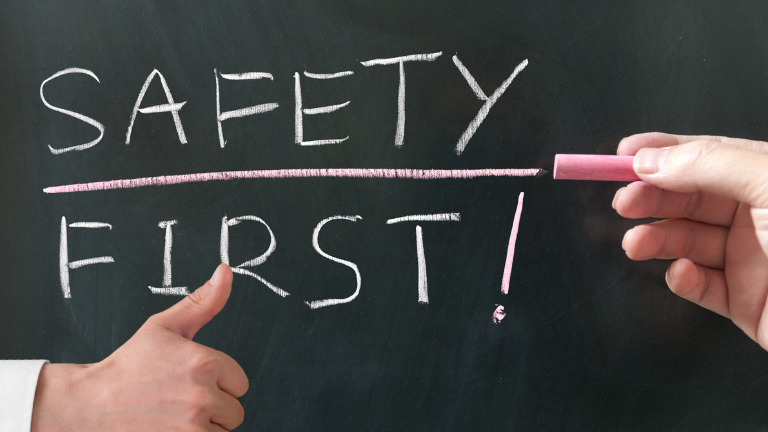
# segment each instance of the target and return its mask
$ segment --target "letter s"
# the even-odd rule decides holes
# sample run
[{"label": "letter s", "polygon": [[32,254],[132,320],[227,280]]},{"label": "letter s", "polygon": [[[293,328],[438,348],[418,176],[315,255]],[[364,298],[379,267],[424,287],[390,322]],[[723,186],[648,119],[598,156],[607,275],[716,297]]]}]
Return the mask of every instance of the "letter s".
[{"label": "letter s", "polygon": [[73,73],[80,73],[88,75],[92,77],[98,82],[100,82],[96,75],[91,71],[79,68],[68,68],[54,74],[43,82],[40,87],[40,96],[45,106],[55,111],[68,115],[93,126],[98,129],[100,133],[99,137],[92,141],[84,144],[68,147],[61,149],[55,149],[48,144],[50,151],[54,154],[60,154],[71,151],[79,151],[87,149],[97,144],[103,137],[105,128],[104,125],[93,119],[81,114],[68,110],[53,106],[46,101],[43,92],[44,85],[49,81],[62,75]]}]

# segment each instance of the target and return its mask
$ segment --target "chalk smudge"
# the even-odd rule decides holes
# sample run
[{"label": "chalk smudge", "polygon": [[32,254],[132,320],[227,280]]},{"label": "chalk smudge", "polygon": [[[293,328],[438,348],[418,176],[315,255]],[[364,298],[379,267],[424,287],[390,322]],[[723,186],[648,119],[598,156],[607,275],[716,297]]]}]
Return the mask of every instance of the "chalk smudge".
[{"label": "chalk smudge", "polygon": [[496,304],[496,308],[493,314],[492,320],[494,324],[499,324],[506,316],[506,314],[505,309],[503,305]]}]

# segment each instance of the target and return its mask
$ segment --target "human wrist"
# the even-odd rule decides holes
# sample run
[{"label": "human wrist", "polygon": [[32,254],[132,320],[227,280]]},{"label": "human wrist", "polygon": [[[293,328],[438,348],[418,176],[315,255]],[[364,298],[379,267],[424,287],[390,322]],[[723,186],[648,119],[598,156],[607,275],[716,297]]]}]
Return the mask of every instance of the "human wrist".
[{"label": "human wrist", "polygon": [[68,432],[76,430],[75,425],[79,424],[78,416],[82,416],[82,403],[79,399],[79,384],[87,366],[75,364],[47,364],[42,367],[39,376],[34,401],[31,426],[31,432]]}]

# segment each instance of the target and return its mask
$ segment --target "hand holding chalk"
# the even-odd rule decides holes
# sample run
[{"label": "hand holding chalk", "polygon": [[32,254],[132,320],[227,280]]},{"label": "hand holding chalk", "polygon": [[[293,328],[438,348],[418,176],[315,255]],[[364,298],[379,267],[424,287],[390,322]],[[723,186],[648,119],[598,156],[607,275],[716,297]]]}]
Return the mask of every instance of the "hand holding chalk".
[{"label": "hand holding chalk", "polygon": [[221,431],[234,429],[243,422],[244,410],[236,398],[245,394],[249,386],[247,377],[241,367],[229,356],[191,341],[196,332],[222,309],[231,293],[232,271],[222,263],[209,282],[167,310],[149,318],[130,340],[103,361],[90,365],[52,364],[44,366],[41,372],[34,404],[32,431],[123,431],[192,430]]},{"label": "hand holding chalk", "polygon": [[643,181],[633,183],[617,191],[612,205],[621,216],[629,218],[661,218],[665,220],[636,227],[626,232],[622,246],[632,260],[662,259],[677,259],[667,270],[666,279],[671,290],[682,297],[729,318],[762,347],[768,350],[768,203],[768,143],[719,137],[676,136],[658,133],[633,135],[621,141],[618,151],[619,155],[634,156],[634,170]]}]

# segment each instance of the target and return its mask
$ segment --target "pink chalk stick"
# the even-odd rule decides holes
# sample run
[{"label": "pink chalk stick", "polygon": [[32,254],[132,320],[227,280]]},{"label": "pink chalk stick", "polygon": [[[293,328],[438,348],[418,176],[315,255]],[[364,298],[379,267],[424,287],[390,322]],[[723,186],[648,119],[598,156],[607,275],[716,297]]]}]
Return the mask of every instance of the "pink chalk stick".
[{"label": "pink chalk stick", "polygon": [[633,169],[633,162],[634,156],[590,155],[573,154],[557,154],[555,157],[553,179],[570,180],[588,180],[611,181],[635,181],[640,179],[635,173]]}]

